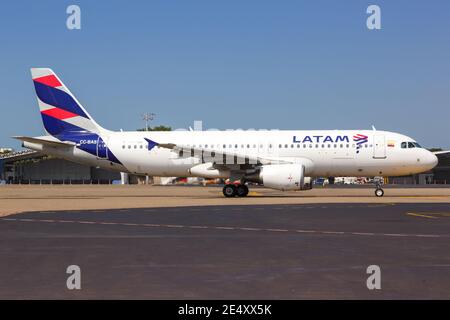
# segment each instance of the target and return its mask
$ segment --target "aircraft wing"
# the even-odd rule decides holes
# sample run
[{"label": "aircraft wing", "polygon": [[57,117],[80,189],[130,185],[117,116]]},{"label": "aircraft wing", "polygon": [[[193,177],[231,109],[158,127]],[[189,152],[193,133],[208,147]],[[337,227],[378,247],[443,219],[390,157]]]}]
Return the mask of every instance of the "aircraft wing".
[{"label": "aircraft wing", "polygon": [[[220,150],[207,148],[199,148],[185,145],[170,143],[158,143],[146,138],[145,139],[149,144],[149,150],[156,146],[163,148],[170,149],[177,152],[183,150],[184,152],[193,150],[193,157],[201,158],[205,162],[214,162],[213,159],[217,159],[220,166],[226,166],[230,159],[231,164],[248,164],[259,165],[291,163],[295,163],[297,158],[291,158],[291,159],[284,157],[283,158],[274,156],[273,157],[267,156],[262,157],[258,156],[250,155],[239,152],[230,151],[221,149]],[[222,161],[225,156],[225,161]]]},{"label": "aircraft wing", "polygon": [[72,142],[64,142],[56,140],[51,140],[51,137],[37,137],[17,136],[13,136],[12,138],[23,141],[24,142],[28,142],[33,143],[40,144],[53,147],[71,147],[76,146],[76,144]]},{"label": "aircraft wing", "polygon": [[436,151],[438,152],[433,152],[433,154],[439,157],[439,156],[450,155],[450,151]]}]

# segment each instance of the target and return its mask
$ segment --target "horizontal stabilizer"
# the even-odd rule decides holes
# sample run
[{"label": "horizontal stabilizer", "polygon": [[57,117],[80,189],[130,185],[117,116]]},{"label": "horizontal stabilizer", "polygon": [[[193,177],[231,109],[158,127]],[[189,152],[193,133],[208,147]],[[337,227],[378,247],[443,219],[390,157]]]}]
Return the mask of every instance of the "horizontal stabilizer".
[{"label": "horizontal stabilizer", "polygon": [[37,137],[17,136],[13,136],[12,138],[23,141],[23,142],[27,142],[45,145],[53,147],[71,147],[76,146],[76,144],[72,142],[64,142],[52,140],[45,139],[44,137]]}]

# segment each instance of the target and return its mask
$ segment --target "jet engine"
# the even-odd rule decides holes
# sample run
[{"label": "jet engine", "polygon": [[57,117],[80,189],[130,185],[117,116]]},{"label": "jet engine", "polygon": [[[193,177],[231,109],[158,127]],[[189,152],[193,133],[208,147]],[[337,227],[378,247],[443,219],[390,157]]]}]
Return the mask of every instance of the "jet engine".
[{"label": "jet engine", "polygon": [[255,181],[260,183],[269,188],[285,191],[290,190],[307,190],[312,188],[311,177],[305,177],[305,164],[275,164],[273,165],[265,165],[261,166],[258,177],[246,179],[249,181]]}]

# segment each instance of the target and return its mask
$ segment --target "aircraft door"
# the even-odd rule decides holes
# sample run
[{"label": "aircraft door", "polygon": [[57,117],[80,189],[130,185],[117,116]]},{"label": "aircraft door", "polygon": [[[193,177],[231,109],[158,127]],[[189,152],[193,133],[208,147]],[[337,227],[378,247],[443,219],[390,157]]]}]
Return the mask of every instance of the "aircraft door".
[{"label": "aircraft door", "polygon": [[100,159],[106,159],[108,158],[107,145],[99,135],[97,142],[97,157]]},{"label": "aircraft door", "polygon": [[381,134],[376,134],[374,135],[373,148],[373,158],[378,159],[382,159],[386,158],[386,149],[385,136]]}]

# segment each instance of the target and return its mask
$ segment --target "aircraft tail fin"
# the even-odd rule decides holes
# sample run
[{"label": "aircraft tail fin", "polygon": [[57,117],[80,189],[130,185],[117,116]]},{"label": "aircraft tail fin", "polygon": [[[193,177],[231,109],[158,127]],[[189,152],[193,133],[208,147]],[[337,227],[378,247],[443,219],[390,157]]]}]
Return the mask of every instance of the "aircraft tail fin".
[{"label": "aircraft tail fin", "polygon": [[33,81],[44,126],[47,132],[51,135],[57,137],[76,132],[89,132],[98,133],[104,129],[98,125],[54,72],[49,68],[32,68],[31,73]]}]

